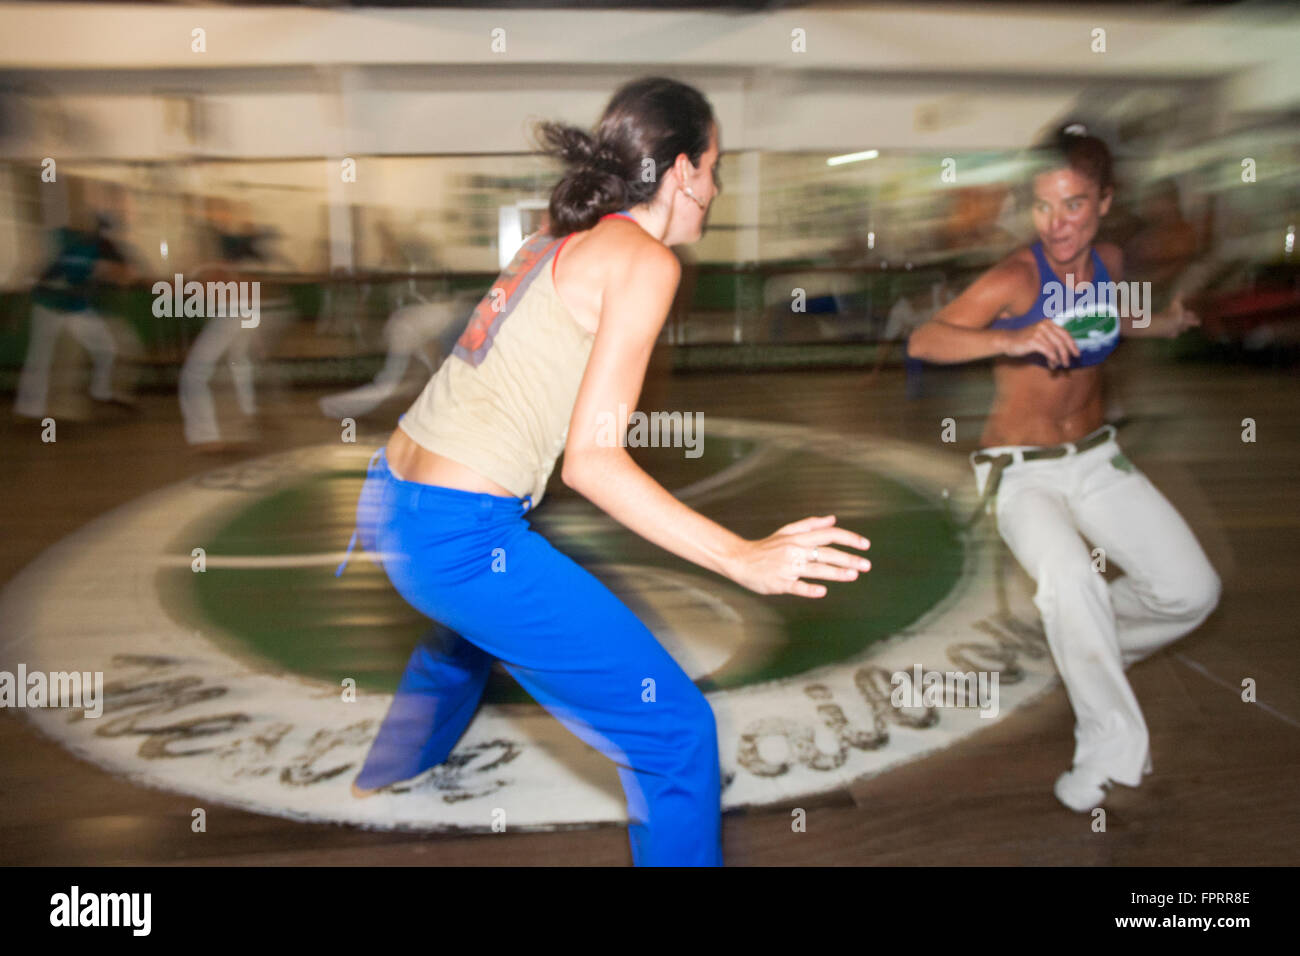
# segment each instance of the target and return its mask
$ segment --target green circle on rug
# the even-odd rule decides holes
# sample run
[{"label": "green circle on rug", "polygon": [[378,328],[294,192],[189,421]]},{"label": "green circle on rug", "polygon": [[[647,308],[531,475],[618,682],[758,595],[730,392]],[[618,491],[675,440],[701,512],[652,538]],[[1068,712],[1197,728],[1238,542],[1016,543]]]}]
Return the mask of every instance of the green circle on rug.
[{"label": "green circle on rug", "polygon": [[[647,565],[692,576],[703,590],[724,597],[733,592],[761,602],[780,618],[783,641],[756,659],[748,658],[696,682],[706,691],[789,677],[854,656],[915,622],[948,594],[961,574],[964,546],[939,505],[887,475],[803,450],[763,457],[761,467],[736,469],[738,478],[703,495],[697,510],[743,537],[761,539],[789,522],[814,514],[837,514],[839,525],[871,538],[872,571],[852,583],[831,583],[823,599],[757,595],[657,548],[609,519],[555,479],[529,523],[561,551],[595,572],[622,598],[620,581],[600,575],[600,564]],[[291,672],[339,686],[350,677],[361,690],[393,692],[413,648],[432,624],[402,600],[379,567],[356,551],[343,577],[334,577],[335,565],[228,567],[216,560],[202,575],[183,567],[161,571],[160,593],[176,596],[169,610],[261,668]],[[210,556],[320,555],[343,551],[349,538],[364,472],[325,471],[275,491],[239,512],[200,544]],[[680,448],[629,449],[638,463],[670,490],[685,488],[741,463],[760,449],[754,441],[712,436],[698,458],[686,458]],[[528,697],[498,665],[483,698],[488,703],[524,702]],[[578,515],[583,527],[603,530],[566,533],[563,526]]]}]

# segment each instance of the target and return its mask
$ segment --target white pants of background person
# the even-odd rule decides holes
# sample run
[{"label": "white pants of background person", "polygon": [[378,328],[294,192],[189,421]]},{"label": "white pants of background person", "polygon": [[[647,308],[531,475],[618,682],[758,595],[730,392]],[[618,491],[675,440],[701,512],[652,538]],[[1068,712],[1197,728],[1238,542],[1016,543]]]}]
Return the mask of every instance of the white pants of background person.
[{"label": "white pants of background person", "polygon": [[[1076,717],[1074,767],[1071,775],[1078,808],[1108,780],[1135,787],[1150,767],[1148,730],[1124,669],[1197,627],[1218,604],[1220,580],[1185,521],[1156,488],[1122,454],[1110,427],[1110,439],[1087,451],[1049,460],[1016,461],[1005,468],[995,497],[999,533],[1021,565],[1038,584],[1034,602],[1040,611],[1047,640]],[[1109,584],[1095,563],[1092,548],[1102,548],[1106,564],[1115,563],[1125,574]],[[983,463],[974,466],[981,495],[991,466]],[[1017,453],[1014,447],[980,449],[985,454]],[[1058,780],[1057,795],[1066,801]]]},{"label": "white pants of background person", "polygon": [[[338,419],[365,415],[396,394],[404,378],[412,356],[418,356],[434,372],[436,368],[423,351],[427,344],[440,342],[461,315],[454,300],[411,305],[395,310],[386,323],[383,335],[387,349],[386,363],[372,382],[349,391],[325,397],[320,400],[320,408],[327,417]],[[443,356],[435,355],[435,362]]]},{"label": "white pants of background person", "polygon": [[251,416],[256,413],[256,406],[251,351],[259,329],[255,327],[243,327],[241,317],[237,314],[209,318],[188,352],[180,374],[180,404],[186,441],[191,444],[215,442],[221,440],[210,383],[218,361],[226,356],[239,406],[244,415]]},{"label": "white pants of background person", "polygon": [[95,399],[105,401],[112,398],[112,371],[116,351],[113,337],[103,317],[90,309],[73,312],[58,311],[33,303],[31,311],[31,332],[27,354],[20,376],[14,411],[21,416],[40,419],[45,413],[49,387],[49,378],[58,336],[65,327],[89,353],[93,364],[90,393]]}]

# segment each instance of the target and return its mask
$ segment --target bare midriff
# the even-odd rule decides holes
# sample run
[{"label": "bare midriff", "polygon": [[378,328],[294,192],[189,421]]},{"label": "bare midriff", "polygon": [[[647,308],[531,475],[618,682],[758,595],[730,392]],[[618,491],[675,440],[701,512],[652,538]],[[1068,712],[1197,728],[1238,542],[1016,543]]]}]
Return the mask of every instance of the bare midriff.
[{"label": "bare midriff", "polygon": [[995,362],[994,375],[996,394],[993,408],[980,441],[980,447],[1053,445],[1080,439],[1101,427],[1105,419],[1100,366],[1055,372],[1033,364],[1002,359]]},{"label": "bare midriff", "polygon": [[517,497],[508,490],[484,477],[472,469],[460,463],[425,449],[413,441],[400,427],[395,429],[387,444],[385,452],[390,470],[399,480],[507,497]]}]

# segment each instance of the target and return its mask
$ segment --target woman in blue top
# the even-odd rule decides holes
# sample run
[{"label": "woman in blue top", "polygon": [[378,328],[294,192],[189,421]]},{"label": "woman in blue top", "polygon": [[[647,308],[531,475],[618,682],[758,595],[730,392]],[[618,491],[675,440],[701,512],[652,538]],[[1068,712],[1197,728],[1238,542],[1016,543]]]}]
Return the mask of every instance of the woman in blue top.
[{"label": "woman in blue top", "polygon": [[[1120,249],[1094,240],[1114,197],[1111,157],[1105,143],[1072,123],[1033,151],[1031,214],[1039,241],[1008,256],[910,336],[909,353],[937,364],[994,358],[995,402],[972,462],[983,498],[995,495],[999,533],[1037,585],[1035,603],[1077,719],[1073,768],[1057,778],[1056,796],[1080,813],[1101,804],[1111,783],[1136,786],[1151,768],[1147,727],[1123,669],[1198,626],[1217,604],[1221,583],[1191,531],[1168,501],[1120,452],[1113,427],[1103,425],[1102,365],[1122,335],[1175,336],[1199,322],[1176,298],[1163,315],[1148,315],[1149,295],[1128,295]],[[1110,584],[1094,567],[1093,546],[1126,572]]]}]

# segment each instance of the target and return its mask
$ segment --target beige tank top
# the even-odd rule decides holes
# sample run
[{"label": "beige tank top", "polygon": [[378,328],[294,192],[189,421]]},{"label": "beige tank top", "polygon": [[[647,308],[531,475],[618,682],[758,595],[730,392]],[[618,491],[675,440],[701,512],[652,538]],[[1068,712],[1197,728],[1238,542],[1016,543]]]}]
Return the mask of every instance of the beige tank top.
[{"label": "beige tank top", "polygon": [[540,232],[528,237],[516,256],[476,308],[456,346],[397,424],[410,438],[425,449],[465,465],[519,497],[531,494],[533,508],[541,501],[553,467],[566,442],[572,411],[595,336],[577,323],[554,291],[553,265],[562,241]]}]

